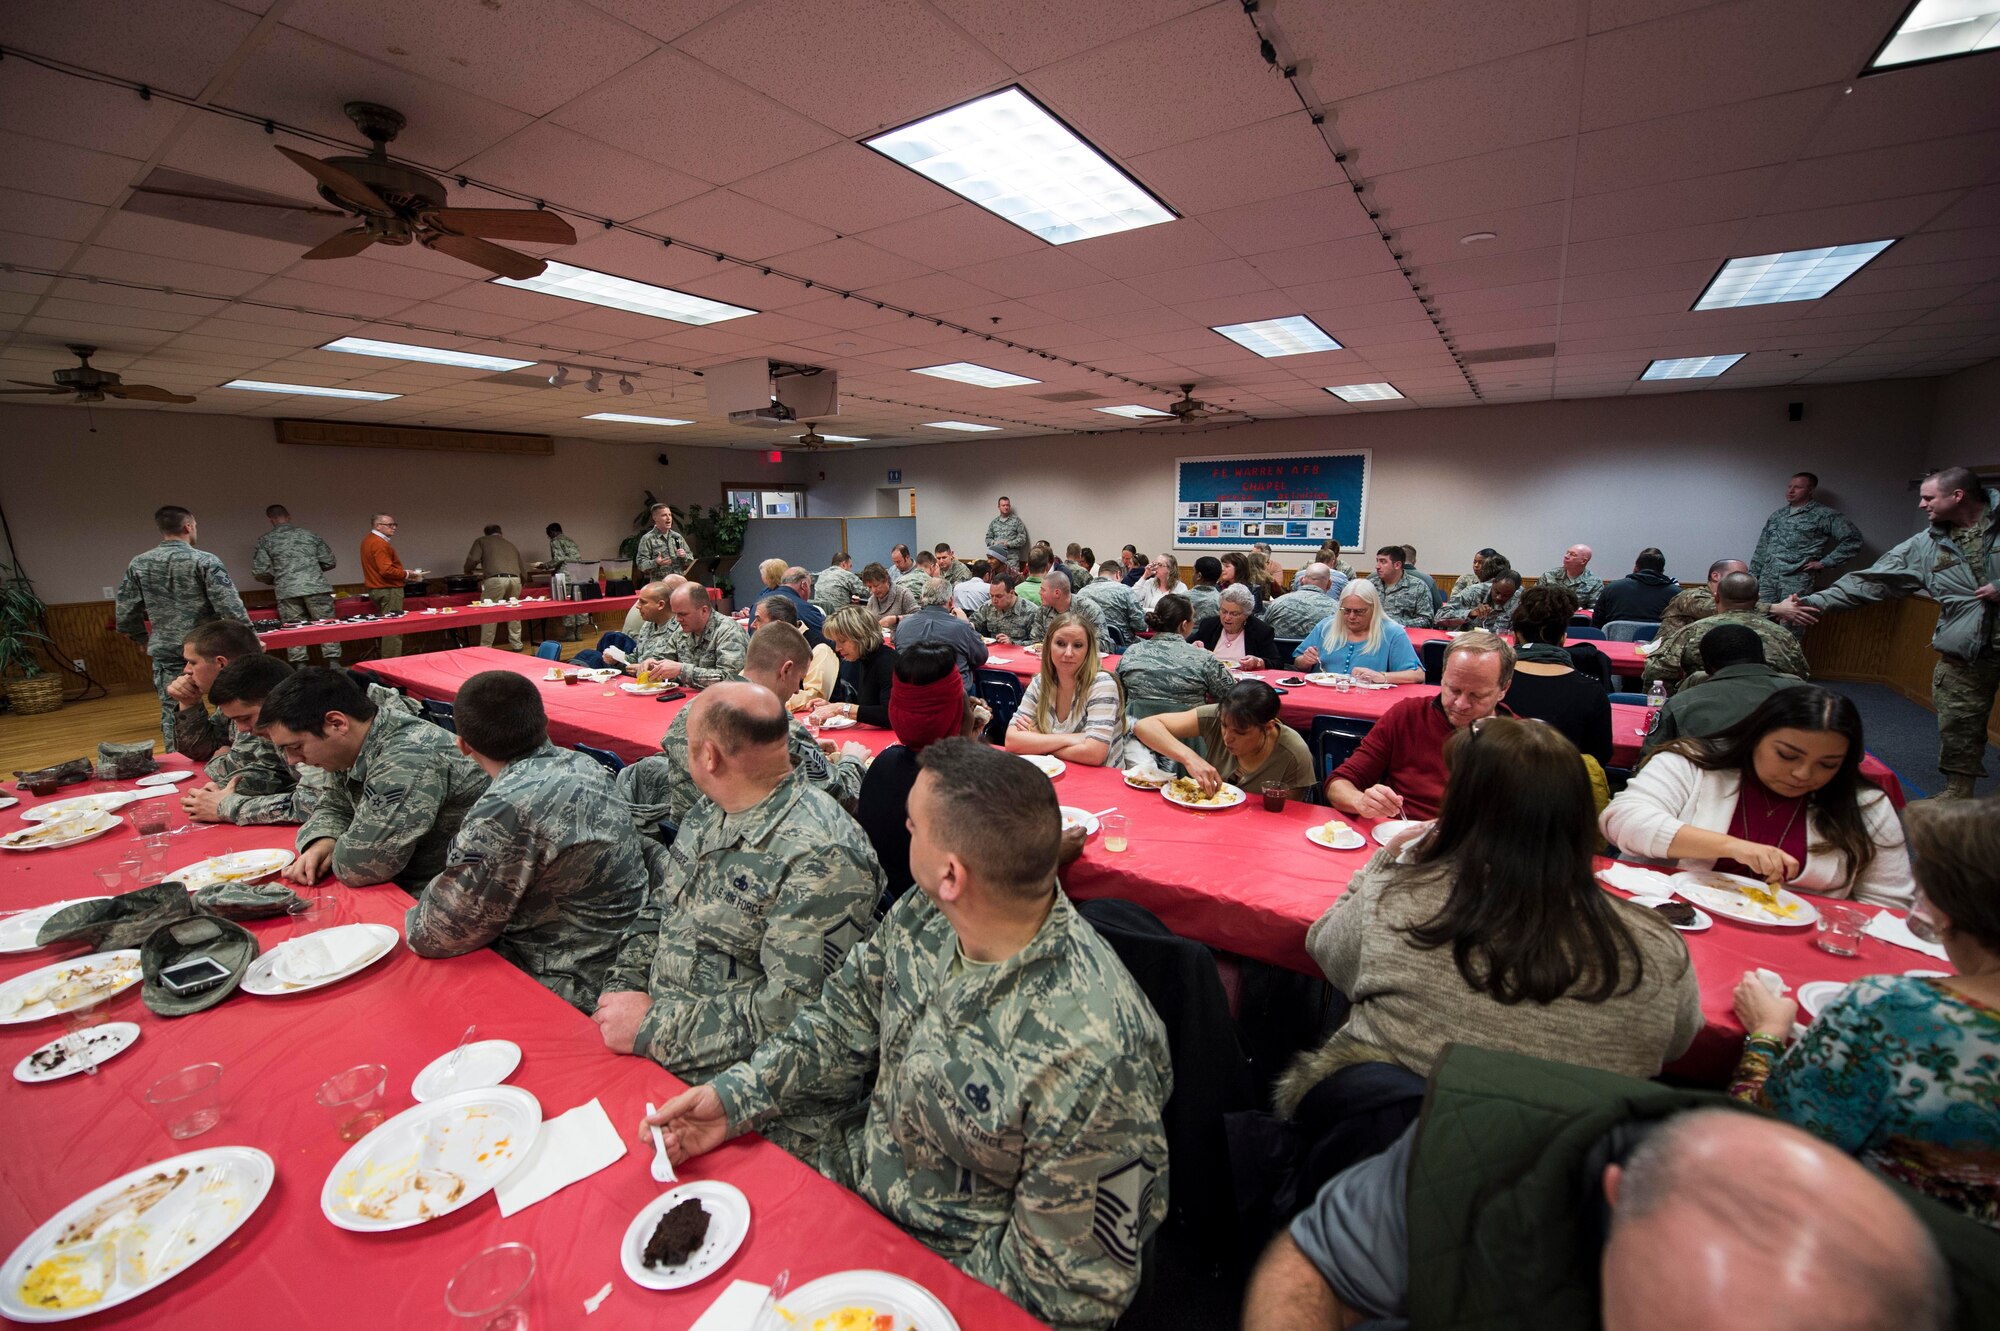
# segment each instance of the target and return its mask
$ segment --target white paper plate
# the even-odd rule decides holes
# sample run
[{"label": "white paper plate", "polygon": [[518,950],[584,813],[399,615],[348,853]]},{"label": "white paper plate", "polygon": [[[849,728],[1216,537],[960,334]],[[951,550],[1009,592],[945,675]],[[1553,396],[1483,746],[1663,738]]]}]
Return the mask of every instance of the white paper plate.
[{"label": "white paper plate", "polygon": [[180,868],[165,876],[162,881],[180,881],[191,891],[226,883],[253,883],[269,878],[289,865],[296,857],[295,852],[281,848],[269,848],[235,852],[211,857]]},{"label": "white paper plate", "polygon": [[259,956],[245,972],[241,985],[244,992],[259,996],[281,996],[306,992],[338,983],[377,963],[392,952],[399,937],[397,929],[377,922],[341,926],[304,937],[315,938],[324,934],[351,931],[366,931],[375,941],[374,949],[359,960],[335,973],[320,977],[308,983],[293,984],[282,980],[275,970],[276,963],[285,951],[304,939],[287,940]]},{"label": "white paper plate", "polygon": [[[59,1080],[82,1073],[87,1066],[100,1066],[132,1045],[139,1037],[142,1028],[133,1022],[112,1022],[69,1033],[34,1050],[17,1064],[13,1072],[15,1079],[23,1083],[36,1084]],[[63,1060],[51,1070],[43,1070],[34,1065],[37,1059],[60,1048]]]},{"label": "white paper plate", "polygon": [[848,1306],[872,1307],[877,1314],[893,1314],[897,1331],[961,1331],[948,1309],[924,1288],[897,1274],[874,1270],[852,1270],[822,1277],[793,1290],[780,1301],[791,1319],[786,1325],[804,1331],[816,1318],[827,1317]]},{"label": "white paper plate", "polygon": [[[1714,921],[1709,914],[1691,903],[1685,903],[1694,913],[1694,921],[1686,925],[1675,924],[1662,918],[1672,928],[1680,932],[1692,933],[1705,931],[1713,927]],[[1632,902],[1644,909],[1651,909],[1653,902]]]},{"label": "white paper plate", "polygon": [[[238,1145],[198,1150],[143,1166],[88,1192],[39,1227],[12,1252],[0,1272],[0,1314],[13,1321],[43,1323],[72,1320],[115,1307],[161,1286],[220,1246],[253,1215],[269,1193],[276,1167],[264,1151]],[[81,1275],[105,1275],[102,1298],[75,1308],[55,1309],[28,1303],[21,1292],[24,1281],[41,1262],[66,1258]],[[114,1229],[100,1227],[96,1232],[105,1239],[122,1233],[128,1237],[113,1244],[78,1241],[66,1246],[59,1241],[75,1222],[100,1214],[106,1220],[129,1208],[115,1201],[156,1181],[170,1180],[184,1171],[185,1175],[139,1215]],[[115,1255],[113,1264],[102,1260],[108,1246]]]},{"label": "white paper plate", "polygon": [[1187,801],[1176,795],[1171,784],[1160,789],[1161,796],[1168,802],[1180,807],[1203,811],[1226,809],[1242,804],[1247,797],[1240,788],[1225,782],[1220,787],[1211,801],[1199,803]]},{"label": "white paper plate", "polygon": [[1813,927],[1819,914],[1810,903],[1788,889],[1778,889],[1779,904],[1792,910],[1792,914],[1775,913],[1735,889],[1745,886],[1762,890],[1764,884],[1746,877],[1711,870],[1679,872],[1671,876],[1676,894],[1716,915],[1738,922],[1764,927],[1793,929]]},{"label": "white paper plate", "polygon": [[51,801],[23,811],[21,815],[24,822],[46,822],[85,811],[110,813],[142,800],[169,796],[177,793],[171,786],[161,787],[156,785],[142,789],[106,792],[77,796]]},{"label": "white paper plate", "polygon": [[36,939],[41,927],[51,916],[69,905],[87,901],[109,899],[101,895],[87,897],[65,899],[27,910],[0,919],[0,954],[22,953],[38,949]]},{"label": "white paper plate", "polygon": [[[0,985],[0,1025],[22,1024],[97,1005],[141,981],[139,949],[125,949],[88,955],[44,966]],[[60,983],[86,977],[100,977],[107,981],[104,986],[66,1001],[58,1001],[51,992]],[[11,1006],[18,999],[20,1007]]]},{"label": "white paper plate", "polygon": [[855,727],[857,719],[843,716],[831,716],[818,723],[820,730],[837,730]]},{"label": "white paper plate", "polygon": [[1357,849],[1367,845],[1367,838],[1352,827],[1343,823],[1338,835],[1329,836],[1327,830],[1331,824],[1323,823],[1307,828],[1305,834],[1313,843],[1327,849],[1342,851]]},{"label": "white paper plate", "polygon": [[1052,780],[1062,775],[1068,765],[1064,761],[1048,755],[1017,754],[1016,756],[1031,764]]},{"label": "white paper plate", "polygon": [[136,779],[135,785],[144,787],[148,786],[173,785],[181,781],[193,779],[199,774],[190,769],[169,769],[152,773]]},{"label": "white paper plate", "polygon": [[358,1232],[381,1232],[411,1227],[447,1215],[483,1197],[527,1157],[541,1131],[542,1111],[536,1097],[519,1087],[499,1086],[458,1092],[408,1109],[384,1122],[350,1148],[333,1167],[322,1187],[320,1202],[323,1214],[337,1227]]},{"label": "white paper plate", "polygon": [[663,682],[652,683],[642,686],[633,681],[623,681],[617,687],[625,693],[642,696],[654,696],[677,686],[678,681],[671,680]]},{"label": "white paper plate", "polygon": [[[748,1199],[736,1186],[717,1180],[700,1180],[680,1184],[657,1196],[633,1218],[621,1241],[621,1263],[627,1277],[644,1288],[670,1291],[695,1284],[718,1272],[738,1250],[747,1236],[750,1214]],[[699,1201],[711,1219],[702,1244],[679,1267],[646,1268],[642,1259],[647,1243],[665,1212],[689,1198]]]},{"label": "white paper plate", "polygon": [[24,852],[58,849],[91,840],[123,825],[123,820],[111,813],[86,811],[58,821],[54,824],[35,822],[0,837],[0,848]]},{"label": "white paper plate", "polygon": [[1098,834],[1100,826],[1098,818],[1087,811],[1069,806],[1059,806],[1065,833],[1073,826],[1081,827],[1087,837]]},{"label": "white paper plate", "polygon": [[453,1053],[444,1054],[422,1069],[412,1083],[411,1094],[418,1103],[425,1103],[455,1092],[501,1085],[515,1071],[522,1059],[522,1051],[516,1043],[502,1039],[474,1041],[465,1046],[456,1070],[447,1075],[446,1069],[454,1057]]},{"label": "white paper plate", "polygon": [[1392,820],[1379,821],[1371,830],[1371,836],[1380,845],[1386,846],[1395,835],[1407,828],[1429,826],[1433,820]]},{"label": "white paper plate", "polygon": [[11,807],[19,802],[18,797],[6,796],[0,796],[0,809]]},{"label": "white paper plate", "polygon": [[579,672],[583,677],[596,682],[603,682],[618,677],[622,672],[612,668],[589,668]]},{"label": "white paper plate", "polygon": [[1347,680],[1351,683],[1351,677],[1328,672],[1315,672],[1304,675],[1306,683],[1327,687],[1337,687],[1338,681]]},{"label": "white paper plate", "polygon": [[1155,791],[1161,789],[1173,779],[1171,774],[1157,771],[1148,772],[1141,769],[1128,769],[1123,770],[1122,776],[1127,785],[1138,789]]},{"label": "white paper plate", "polygon": [[1795,996],[1800,1006],[1809,1017],[1817,1018],[1821,1010],[1849,986],[1847,982],[1826,980],[1808,982],[1797,987]]}]

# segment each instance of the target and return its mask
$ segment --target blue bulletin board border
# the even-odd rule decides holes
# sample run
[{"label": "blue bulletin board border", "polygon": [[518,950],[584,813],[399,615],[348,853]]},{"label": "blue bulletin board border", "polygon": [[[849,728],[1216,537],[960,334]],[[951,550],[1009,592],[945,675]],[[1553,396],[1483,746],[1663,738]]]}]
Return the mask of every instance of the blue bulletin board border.
[{"label": "blue bulletin board border", "polygon": [[1356,450],[1177,458],[1172,546],[1179,549],[1241,550],[1260,540],[1276,549],[1316,550],[1329,537],[1349,551],[1362,547],[1373,450]]}]

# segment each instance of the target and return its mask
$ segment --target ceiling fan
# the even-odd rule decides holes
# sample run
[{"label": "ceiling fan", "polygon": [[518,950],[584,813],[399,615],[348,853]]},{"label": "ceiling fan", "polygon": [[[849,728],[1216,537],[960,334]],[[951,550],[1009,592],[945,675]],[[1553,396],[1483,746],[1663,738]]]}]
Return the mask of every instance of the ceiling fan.
[{"label": "ceiling fan", "polygon": [[75,394],[75,400],[82,403],[100,403],[108,396],[124,400],[184,404],[196,402],[196,397],[176,393],[151,385],[122,383],[118,374],[97,369],[88,362],[98,349],[89,345],[69,344],[68,350],[79,357],[80,365],[74,368],[58,369],[51,374],[56,386],[35,385],[31,381],[8,380],[26,387],[0,390],[0,395],[24,395],[37,394],[58,395]]},{"label": "ceiling fan", "polygon": [[797,437],[798,446],[807,451],[821,451],[851,449],[856,445],[846,442],[831,442],[817,432],[812,425],[808,424],[806,432]]},{"label": "ceiling fan", "polygon": [[1180,423],[1187,423],[1221,415],[1244,415],[1231,408],[1197,400],[1192,395],[1195,384],[1180,385],[1183,395],[1181,399],[1168,404],[1167,409]]},{"label": "ceiling fan", "polygon": [[253,210],[279,209],[330,217],[349,216],[360,222],[305,251],[308,260],[348,258],[375,244],[402,245],[417,244],[504,277],[522,280],[542,274],[547,261],[490,242],[496,240],[566,245],[576,243],[575,231],[560,214],[540,209],[447,208],[447,187],[436,178],[390,159],[386,148],[406,124],[405,116],[391,108],[368,102],[348,102],[343,109],[373,146],[367,156],[338,156],[320,160],[279,144],[276,150],[315,178],[318,194],[338,212],[311,206],[142,185],[134,187],[139,192]]}]

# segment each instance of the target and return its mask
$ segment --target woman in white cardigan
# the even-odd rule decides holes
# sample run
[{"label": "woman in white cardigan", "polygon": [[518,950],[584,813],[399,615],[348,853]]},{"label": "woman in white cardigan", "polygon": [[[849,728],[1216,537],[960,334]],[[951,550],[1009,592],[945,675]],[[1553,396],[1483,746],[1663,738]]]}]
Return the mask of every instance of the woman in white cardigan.
[{"label": "woman in white cardigan", "polygon": [[1643,765],[1601,815],[1600,829],[1627,858],[1676,862],[1681,870],[1717,869],[1783,882],[1794,890],[1906,909],[1913,901],[1914,883],[1900,823],[1887,796],[1858,773],[1864,750],[1860,717],[1849,700],[1821,687],[1801,686],[1779,691],[1732,728],[1710,737],[1668,743]]}]

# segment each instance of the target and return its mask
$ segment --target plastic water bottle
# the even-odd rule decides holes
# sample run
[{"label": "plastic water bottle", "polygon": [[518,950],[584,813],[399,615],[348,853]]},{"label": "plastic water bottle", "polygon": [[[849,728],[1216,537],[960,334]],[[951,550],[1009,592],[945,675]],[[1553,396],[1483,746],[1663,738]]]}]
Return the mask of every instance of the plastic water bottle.
[{"label": "plastic water bottle", "polygon": [[1663,682],[1656,680],[1649,687],[1647,693],[1647,718],[1646,733],[1650,734],[1656,728],[1659,716],[1666,703],[1666,691]]}]

